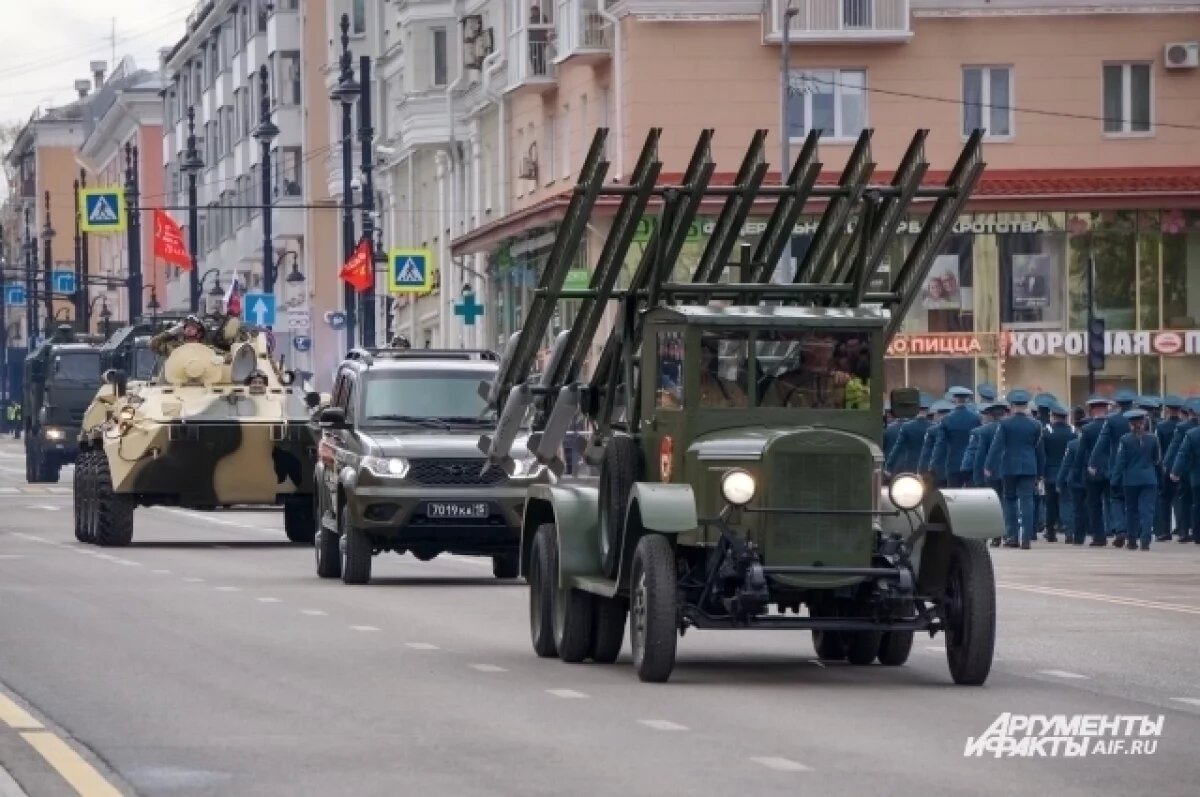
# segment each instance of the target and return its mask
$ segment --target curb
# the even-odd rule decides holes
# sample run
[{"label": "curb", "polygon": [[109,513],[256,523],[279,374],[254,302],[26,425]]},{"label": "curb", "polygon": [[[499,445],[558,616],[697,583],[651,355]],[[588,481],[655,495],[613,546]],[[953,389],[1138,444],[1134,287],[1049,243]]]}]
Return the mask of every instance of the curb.
[{"label": "curb", "polygon": [[27,793],[25,792],[2,765],[0,765],[0,797],[28,797]]}]

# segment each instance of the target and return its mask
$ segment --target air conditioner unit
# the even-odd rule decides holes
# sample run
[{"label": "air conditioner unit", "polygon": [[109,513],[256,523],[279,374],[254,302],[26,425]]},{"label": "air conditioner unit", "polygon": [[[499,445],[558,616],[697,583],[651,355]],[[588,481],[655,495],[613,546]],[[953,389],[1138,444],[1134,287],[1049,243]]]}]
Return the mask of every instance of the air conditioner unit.
[{"label": "air conditioner unit", "polygon": [[481,34],[483,27],[483,22],[482,15],[475,14],[463,17],[462,21],[463,33],[463,41],[468,44],[473,43]]},{"label": "air conditioner unit", "polygon": [[1192,41],[1190,42],[1173,42],[1165,44],[1163,58],[1166,69],[1192,69],[1200,66],[1200,42]]}]

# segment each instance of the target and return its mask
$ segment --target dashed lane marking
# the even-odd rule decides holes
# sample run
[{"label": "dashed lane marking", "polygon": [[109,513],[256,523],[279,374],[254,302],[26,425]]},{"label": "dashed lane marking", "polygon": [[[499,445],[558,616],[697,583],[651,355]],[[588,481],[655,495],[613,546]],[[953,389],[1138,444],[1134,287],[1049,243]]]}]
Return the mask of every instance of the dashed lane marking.
[{"label": "dashed lane marking", "polygon": [[1191,606],[1102,594],[1033,585],[1004,582],[998,582],[996,587],[1059,597],[1065,597],[1135,607],[1190,614],[1200,615],[1200,606]]},{"label": "dashed lane marking", "polygon": [[10,560],[23,559],[28,558],[24,555],[18,554],[0,554],[0,560]]},{"label": "dashed lane marking", "polygon": [[262,603],[280,603],[281,599],[273,597],[259,597],[255,599]]},{"label": "dashed lane marking", "polygon": [[26,508],[41,511],[58,511],[62,509],[62,507],[53,505],[43,504],[38,505],[27,505]]},{"label": "dashed lane marking", "polygon": [[216,591],[227,592],[240,592],[241,588],[234,586],[215,586]]},{"label": "dashed lane marking", "polygon": [[566,699],[580,699],[587,698],[588,694],[579,691],[568,689],[547,689],[546,692],[554,696]]},{"label": "dashed lane marking", "polygon": [[1200,707],[1200,698],[1174,697],[1170,700],[1194,706]]},{"label": "dashed lane marking", "polygon": [[325,611],[314,609],[302,609],[299,613],[310,616],[326,616],[329,614]]},{"label": "dashed lane marking", "polygon": [[419,650],[439,650],[438,646],[429,643],[419,642],[408,642],[410,643],[405,643],[406,647]]},{"label": "dashed lane marking", "polygon": [[190,583],[202,583],[206,580],[204,578],[196,577],[186,577],[183,581]]},{"label": "dashed lane marking", "polygon": [[121,793],[85,760],[59,737],[47,731],[27,731],[20,734],[76,791],[82,797],[121,797]]},{"label": "dashed lane marking", "polygon": [[637,720],[641,724],[653,729],[663,731],[685,731],[689,729],[686,726],[666,720],[650,719]]},{"label": "dashed lane marking", "polygon": [[765,767],[778,771],[793,772],[803,772],[812,771],[811,767],[805,765],[785,758],[777,757],[751,757],[750,760]]},{"label": "dashed lane marking", "polygon": [[167,575],[172,574],[172,571],[168,569],[158,569],[151,571],[156,574]]},{"label": "dashed lane marking", "polygon": [[365,632],[377,632],[381,630],[380,628],[368,625],[352,625],[349,627],[353,630]]},{"label": "dashed lane marking", "polygon": [[471,664],[470,667],[480,672],[491,673],[507,672],[507,669],[496,665],[486,664]]},{"label": "dashed lane marking", "polygon": [[1089,679],[1089,676],[1062,670],[1052,670],[1042,670],[1036,671],[1040,674],[1066,679]]},{"label": "dashed lane marking", "polygon": [[14,730],[42,729],[43,725],[31,715],[4,694],[0,694],[0,720]]}]

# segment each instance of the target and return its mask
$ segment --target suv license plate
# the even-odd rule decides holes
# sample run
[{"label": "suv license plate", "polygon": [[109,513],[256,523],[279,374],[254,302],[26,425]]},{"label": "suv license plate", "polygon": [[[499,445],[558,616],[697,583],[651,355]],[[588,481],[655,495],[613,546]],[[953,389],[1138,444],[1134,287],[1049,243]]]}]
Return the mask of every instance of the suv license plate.
[{"label": "suv license plate", "polygon": [[489,516],[488,504],[484,503],[427,503],[427,513],[430,518],[443,519],[483,519]]}]

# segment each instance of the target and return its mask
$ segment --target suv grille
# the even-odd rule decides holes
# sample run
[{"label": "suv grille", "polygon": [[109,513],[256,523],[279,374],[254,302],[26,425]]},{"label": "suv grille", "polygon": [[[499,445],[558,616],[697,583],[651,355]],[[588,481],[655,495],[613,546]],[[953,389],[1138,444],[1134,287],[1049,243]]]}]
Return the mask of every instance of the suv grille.
[{"label": "suv grille", "polygon": [[488,470],[486,474],[481,474],[486,461],[482,459],[431,459],[410,459],[410,468],[406,478],[418,484],[436,486],[491,486],[505,483],[509,479],[501,468],[494,466]]}]

